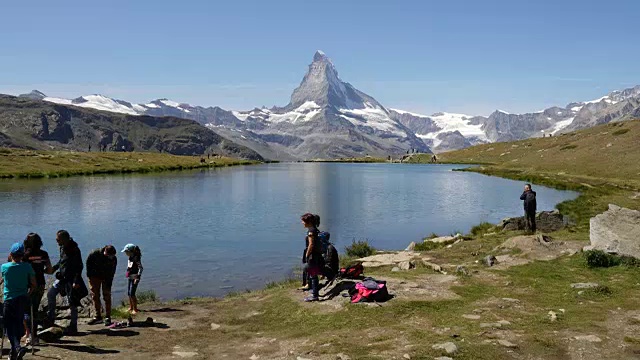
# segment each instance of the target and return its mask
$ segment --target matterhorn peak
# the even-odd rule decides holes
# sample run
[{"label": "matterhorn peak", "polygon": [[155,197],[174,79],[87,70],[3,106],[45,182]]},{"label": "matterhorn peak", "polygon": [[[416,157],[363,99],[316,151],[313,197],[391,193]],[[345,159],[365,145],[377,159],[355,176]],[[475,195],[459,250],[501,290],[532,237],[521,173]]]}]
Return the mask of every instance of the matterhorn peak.
[{"label": "matterhorn peak", "polygon": [[314,55],[313,60],[314,62],[323,61],[329,61],[329,59],[326,55],[322,50],[317,50],[315,54]]}]

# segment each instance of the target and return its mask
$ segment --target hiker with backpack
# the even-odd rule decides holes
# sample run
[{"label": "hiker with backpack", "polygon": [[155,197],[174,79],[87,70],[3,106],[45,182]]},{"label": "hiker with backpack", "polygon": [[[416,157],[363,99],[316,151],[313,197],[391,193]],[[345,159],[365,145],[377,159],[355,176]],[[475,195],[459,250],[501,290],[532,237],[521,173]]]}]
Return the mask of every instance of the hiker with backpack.
[{"label": "hiker with backpack", "polygon": [[301,221],[307,232],[305,239],[306,248],[304,259],[304,270],[309,278],[309,282],[312,294],[303,300],[307,302],[318,301],[319,299],[319,280],[318,276],[322,273],[322,269],[324,266],[324,261],[322,255],[320,240],[318,239],[319,231],[317,228],[318,218],[309,212],[301,216]]},{"label": "hiker with backpack", "polygon": [[89,293],[82,279],[83,262],[81,252],[77,244],[66,230],[59,230],[56,235],[56,240],[60,248],[60,258],[57,264],[53,266],[53,271],[57,271],[55,275],[56,280],[47,293],[48,307],[48,325],[53,326],[55,322],[56,308],[56,299],[58,295],[66,297],[69,303],[71,319],[70,323],[64,331],[65,335],[77,335],[77,331],[78,307],[82,298]]},{"label": "hiker with backpack", "polygon": [[104,325],[107,326],[111,325],[111,306],[112,302],[111,293],[111,289],[117,266],[116,248],[112,245],[109,245],[93,250],[89,255],[86,261],[86,268],[90,291],[95,310],[95,317],[89,323],[89,325],[94,325],[103,321],[102,316],[102,309],[100,297],[100,291],[102,291],[105,305],[105,312]]},{"label": "hiker with backpack", "polygon": [[20,339],[24,332],[25,311],[28,307],[28,296],[36,287],[35,272],[30,264],[22,261],[25,254],[25,249],[23,243],[16,243],[11,246],[10,251],[9,262],[1,266],[2,279],[4,284],[3,295],[4,302],[3,307],[3,325],[7,336],[11,345],[10,360],[18,359],[25,355],[25,348],[21,347]]},{"label": "hiker with backpack", "polygon": [[126,274],[127,279],[128,277],[128,290],[127,292],[130,304],[128,312],[134,315],[138,313],[136,292],[143,269],[141,261],[141,251],[139,247],[129,242],[122,251],[128,256],[128,264]]},{"label": "hiker with backpack", "polygon": [[[23,261],[30,264],[35,272],[36,286],[32,291],[29,297],[29,304],[30,308],[26,311],[29,317],[32,313],[35,319],[30,319],[32,323],[27,320],[25,322],[25,335],[24,340],[26,345],[31,344],[31,329],[30,324],[37,328],[37,324],[42,320],[37,318],[41,301],[44,294],[46,285],[45,274],[53,274],[53,269],[48,252],[41,249],[43,245],[41,237],[36,233],[29,233],[23,242],[25,250]],[[34,333],[33,341],[37,343],[37,339]]]}]

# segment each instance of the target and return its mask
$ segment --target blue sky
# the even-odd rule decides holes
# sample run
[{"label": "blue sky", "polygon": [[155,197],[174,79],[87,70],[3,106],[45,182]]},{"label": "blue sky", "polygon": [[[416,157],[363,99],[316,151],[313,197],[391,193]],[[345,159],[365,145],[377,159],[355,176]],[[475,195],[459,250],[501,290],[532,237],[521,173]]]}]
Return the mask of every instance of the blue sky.
[{"label": "blue sky", "polygon": [[601,97],[609,91],[640,84],[637,16],[640,12],[640,1],[543,0],[529,1],[508,0],[388,1],[371,0],[307,1],[295,0],[173,1],[85,1],[68,0],[62,1],[6,1],[0,8],[0,92],[16,94],[36,88],[51,96],[68,97],[97,93],[134,102],[143,102],[162,97],[198,105],[215,105],[231,109],[247,109],[257,106],[286,105],[292,90],[299,84],[316,49],[322,49],[334,62],[342,78],[389,107],[425,113],[444,111],[486,115],[497,108],[512,112],[535,111],[553,105]]}]

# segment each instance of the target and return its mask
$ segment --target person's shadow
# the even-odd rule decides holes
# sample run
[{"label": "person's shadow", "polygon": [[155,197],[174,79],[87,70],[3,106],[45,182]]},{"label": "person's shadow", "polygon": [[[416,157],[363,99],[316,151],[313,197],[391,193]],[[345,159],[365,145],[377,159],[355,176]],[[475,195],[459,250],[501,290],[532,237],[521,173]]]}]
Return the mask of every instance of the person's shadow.
[{"label": "person's shadow", "polygon": [[324,295],[319,295],[325,300],[330,300],[340,295],[343,291],[348,290],[354,287],[356,283],[354,281],[346,280],[339,280],[333,287],[327,290],[326,291]]}]

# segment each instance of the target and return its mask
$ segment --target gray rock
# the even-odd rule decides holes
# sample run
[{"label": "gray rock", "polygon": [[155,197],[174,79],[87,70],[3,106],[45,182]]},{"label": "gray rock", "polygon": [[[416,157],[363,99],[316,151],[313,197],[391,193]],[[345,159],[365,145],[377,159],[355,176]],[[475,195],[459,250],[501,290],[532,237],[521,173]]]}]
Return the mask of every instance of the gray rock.
[{"label": "gray rock", "polygon": [[506,340],[498,340],[498,344],[500,344],[502,346],[509,348],[517,348],[517,345],[510,342]]},{"label": "gray rock", "polygon": [[432,349],[437,350],[441,350],[450,355],[451,354],[455,354],[458,350],[457,346],[452,342],[448,342],[444,343],[438,344],[432,346]]},{"label": "gray rock", "polygon": [[433,359],[435,360],[453,360],[452,358],[444,356],[440,357],[437,357]]},{"label": "gray rock", "polygon": [[640,211],[628,209],[611,204],[609,210],[590,219],[590,238],[591,248],[621,255],[625,255],[640,258],[640,224]]},{"label": "gray rock", "polygon": [[456,273],[466,276],[469,276],[470,274],[468,270],[465,266],[462,265],[458,265],[456,268]]},{"label": "gray rock", "polygon": [[599,284],[595,283],[573,283],[572,285],[571,283],[571,288],[578,289],[586,289],[595,288],[599,286]]},{"label": "gray rock", "polygon": [[463,318],[471,320],[478,320],[482,317],[478,315],[473,315],[465,314],[461,316],[463,317]]},{"label": "gray rock", "polygon": [[[536,226],[538,231],[543,232],[552,232],[560,230],[564,228],[571,223],[569,219],[560,214],[558,210],[554,210],[552,211],[544,211],[536,213]],[[526,225],[524,216],[519,217],[507,218],[503,220],[497,225],[505,231],[519,231],[526,230]]]},{"label": "gray rock", "polygon": [[480,326],[482,328],[501,328],[505,326],[511,325],[512,324],[508,321],[504,320],[500,320],[500,321],[493,323],[481,323]]},{"label": "gray rock", "polygon": [[583,341],[595,343],[593,342],[601,342],[602,340],[598,337],[595,335],[581,335],[577,336],[574,336],[573,339],[579,341]]},{"label": "gray rock", "polygon": [[484,262],[486,265],[490,267],[498,263],[498,261],[496,257],[492,255],[487,255],[489,256],[485,257]]},{"label": "gray rock", "polygon": [[221,328],[221,325],[215,323],[211,323],[210,328],[211,326],[211,330],[217,330]]},{"label": "gray rock", "polygon": [[390,270],[393,272],[398,272],[402,270],[400,268],[396,266],[397,267],[394,267]]},{"label": "gray rock", "polygon": [[403,357],[405,359],[406,359],[410,360],[411,358],[412,357],[408,354],[404,354]]},{"label": "gray rock", "polygon": [[423,260],[423,264],[424,266],[432,269],[433,271],[442,273],[443,271],[442,267],[441,266],[430,262],[426,260]]},{"label": "gray rock", "polygon": [[351,359],[348,355],[341,353],[340,353],[336,355],[336,359],[339,360],[351,360]]},{"label": "gray rock", "polygon": [[425,242],[440,243],[452,243],[460,237],[454,236],[441,236],[443,237],[438,237],[429,239],[425,239],[424,243]]},{"label": "gray rock", "polygon": [[405,261],[398,263],[398,268],[401,270],[409,270],[415,268],[415,262],[411,261]]}]

